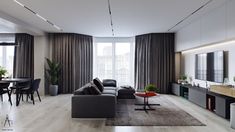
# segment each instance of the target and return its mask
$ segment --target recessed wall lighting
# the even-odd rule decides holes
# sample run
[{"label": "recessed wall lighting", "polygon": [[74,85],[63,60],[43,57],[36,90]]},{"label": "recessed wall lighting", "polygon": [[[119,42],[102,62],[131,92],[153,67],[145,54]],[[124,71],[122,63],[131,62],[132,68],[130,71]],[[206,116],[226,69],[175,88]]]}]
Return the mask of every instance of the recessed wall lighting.
[{"label": "recessed wall lighting", "polygon": [[58,30],[62,31],[62,29],[58,26],[53,23],[40,15],[31,9],[20,2],[16,0],[13,1],[15,2],[19,5],[23,7],[29,11],[34,14],[39,18],[46,22],[54,27]]},{"label": "recessed wall lighting", "polygon": [[231,44],[235,44],[235,39],[230,39],[232,40],[228,40],[214,43],[209,44],[205,46],[200,47],[187,50],[182,51],[182,54],[189,53],[189,52],[193,52],[203,50],[211,48],[213,48],[217,47]]}]

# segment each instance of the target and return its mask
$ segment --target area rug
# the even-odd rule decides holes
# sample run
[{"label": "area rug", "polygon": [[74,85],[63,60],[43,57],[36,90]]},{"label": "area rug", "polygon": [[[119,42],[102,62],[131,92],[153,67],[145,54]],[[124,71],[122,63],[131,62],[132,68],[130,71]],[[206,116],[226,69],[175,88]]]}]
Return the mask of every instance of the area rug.
[{"label": "area rug", "polygon": [[135,108],[140,108],[143,106],[136,106],[135,103],[143,103],[143,98],[131,99],[124,99],[118,100],[118,101],[116,109],[116,117],[114,118],[109,118],[105,121],[106,126],[206,126],[194,117],[178,107],[173,103],[167,99],[163,96],[158,96],[160,97],[155,97],[150,99],[149,102],[152,103],[158,103],[161,105],[159,106],[152,106],[157,110],[153,111],[148,111],[148,114],[144,111],[135,111]]}]

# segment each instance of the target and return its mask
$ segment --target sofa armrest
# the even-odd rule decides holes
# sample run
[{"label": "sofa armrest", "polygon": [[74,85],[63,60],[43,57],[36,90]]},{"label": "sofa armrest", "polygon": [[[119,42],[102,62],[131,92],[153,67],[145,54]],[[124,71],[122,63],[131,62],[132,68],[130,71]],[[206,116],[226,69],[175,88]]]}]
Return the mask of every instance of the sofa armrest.
[{"label": "sofa armrest", "polygon": [[108,95],[102,94],[104,95],[76,95],[72,96],[72,118],[106,118],[113,117],[115,116],[116,102],[116,97],[113,95],[106,94]]}]

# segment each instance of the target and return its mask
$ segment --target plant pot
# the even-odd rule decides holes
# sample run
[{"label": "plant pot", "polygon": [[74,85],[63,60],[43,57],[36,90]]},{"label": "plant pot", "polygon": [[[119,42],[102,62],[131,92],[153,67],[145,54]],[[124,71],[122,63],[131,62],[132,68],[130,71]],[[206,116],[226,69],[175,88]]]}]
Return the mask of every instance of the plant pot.
[{"label": "plant pot", "polygon": [[58,93],[58,85],[50,85],[49,92],[50,95],[52,96],[56,96]]}]

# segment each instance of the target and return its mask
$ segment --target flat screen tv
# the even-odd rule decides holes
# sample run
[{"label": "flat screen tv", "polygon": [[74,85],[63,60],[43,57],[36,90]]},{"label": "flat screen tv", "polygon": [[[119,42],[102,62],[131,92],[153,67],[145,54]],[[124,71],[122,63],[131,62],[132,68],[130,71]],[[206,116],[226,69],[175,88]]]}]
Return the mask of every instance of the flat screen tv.
[{"label": "flat screen tv", "polygon": [[215,52],[206,53],[200,54],[196,54],[196,59],[195,74],[195,78],[201,80],[210,81],[220,83],[222,83],[224,79],[224,51],[217,51]]}]

